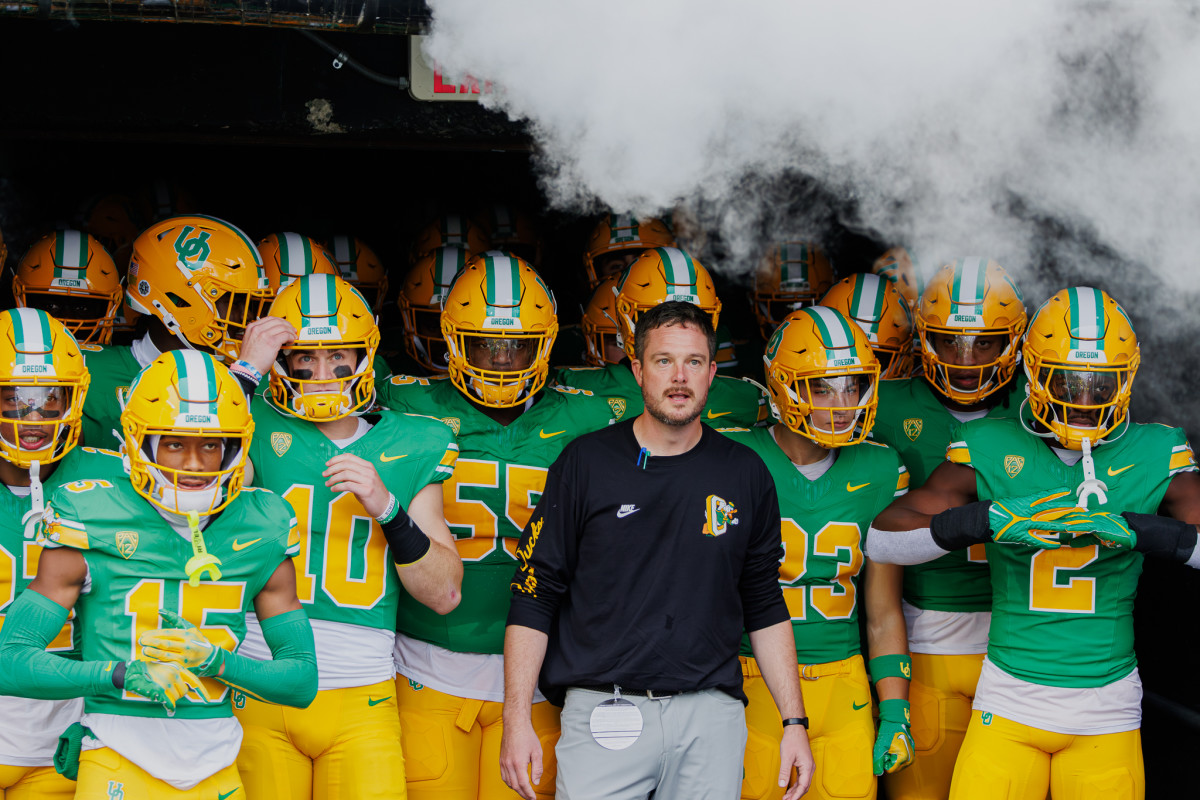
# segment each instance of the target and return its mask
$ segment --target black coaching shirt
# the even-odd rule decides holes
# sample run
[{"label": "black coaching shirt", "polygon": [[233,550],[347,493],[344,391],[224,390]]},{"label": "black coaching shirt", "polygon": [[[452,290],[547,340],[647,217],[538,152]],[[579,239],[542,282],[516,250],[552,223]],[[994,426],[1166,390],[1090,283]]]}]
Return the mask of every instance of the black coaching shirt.
[{"label": "black coaching shirt", "polygon": [[548,699],[561,706],[566,687],[617,684],[632,690],[685,691],[717,688],[744,700],[738,652],[742,630],[755,631],[790,619],[777,578],[782,554],[779,513],[774,481],[756,453],[705,425],[698,445],[678,456],[640,458],[631,420],[585,435],[568,445],[549,470],[543,495],[520,540],[508,623],[544,631],[550,638],[539,685]]}]

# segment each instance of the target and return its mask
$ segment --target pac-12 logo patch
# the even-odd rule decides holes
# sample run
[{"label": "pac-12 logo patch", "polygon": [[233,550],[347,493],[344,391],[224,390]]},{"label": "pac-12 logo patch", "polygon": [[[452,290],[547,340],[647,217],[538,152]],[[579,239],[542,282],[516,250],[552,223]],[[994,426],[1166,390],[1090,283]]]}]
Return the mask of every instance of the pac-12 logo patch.
[{"label": "pac-12 logo patch", "polygon": [[138,532],[126,530],[124,531],[119,531],[115,534],[115,538],[118,551],[121,556],[127,560],[132,557],[136,550],[138,545]]},{"label": "pac-12 logo patch", "polygon": [[919,418],[908,418],[903,421],[903,431],[910,440],[915,441],[921,435],[923,428],[923,419]]},{"label": "pac-12 logo patch", "polygon": [[454,417],[447,417],[440,420],[445,424],[450,427],[456,436],[458,435],[461,427],[461,422],[460,418]]},{"label": "pac-12 logo patch", "polygon": [[271,446],[274,451],[279,457],[283,457],[290,447],[292,440],[292,434],[281,432],[272,432],[270,440]]},{"label": "pac-12 logo patch", "polygon": [[1004,469],[1010,478],[1015,478],[1022,469],[1024,464],[1024,460],[1023,456],[1009,455],[1004,458]]},{"label": "pac-12 logo patch", "polygon": [[620,420],[623,416],[626,410],[626,401],[624,398],[610,397],[607,401],[616,419]]},{"label": "pac-12 logo patch", "polygon": [[734,505],[715,495],[709,495],[706,499],[705,517],[706,521],[702,531],[704,535],[716,537],[725,533],[730,525],[738,524],[736,517],[737,510]]}]

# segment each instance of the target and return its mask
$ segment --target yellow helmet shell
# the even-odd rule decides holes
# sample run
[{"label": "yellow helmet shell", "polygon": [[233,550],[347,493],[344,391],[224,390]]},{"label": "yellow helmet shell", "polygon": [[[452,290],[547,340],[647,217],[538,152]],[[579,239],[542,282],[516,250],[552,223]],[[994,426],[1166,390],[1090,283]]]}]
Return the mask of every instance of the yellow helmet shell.
[{"label": "yellow helmet shell", "polygon": [[672,301],[690,302],[711,315],[714,331],[718,325],[721,305],[710,275],[703,265],[681,249],[670,247],[658,247],[644,251],[620,278],[615,304],[620,343],[630,358],[634,357],[634,333],[641,314],[662,303]]},{"label": "yellow helmet shell", "polygon": [[340,276],[340,271],[332,255],[314,239],[297,233],[287,232],[267,236],[257,244],[272,296],[277,295],[280,290],[299,278],[312,274]]},{"label": "yellow helmet shell", "polygon": [[[20,262],[13,280],[13,292],[17,307],[41,308],[50,312],[68,328],[79,342],[106,344],[111,342],[114,319],[122,299],[121,279],[113,259],[95,237],[77,230],[60,230],[43,236],[32,245]],[[74,308],[58,313],[58,307],[64,304],[75,304]]]},{"label": "yellow helmet shell", "polygon": [[895,284],[875,274],[859,273],[844,279],[833,286],[820,301],[819,305],[837,309],[861,328],[866,335],[880,363],[883,379],[907,378],[911,374],[913,362],[912,353],[913,321],[908,305]]},{"label": "yellow helmet shell", "polygon": [[440,321],[443,303],[448,295],[456,275],[466,266],[470,256],[465,249],[455,246],[445,246],[434,249],[420,258],[406,276],[400,290],[398,300],[404,332],[404,347],[410,356],[428,370],[445,373],[448,369],[448,356]]},{"label": "yellow helmet shell", "polygon": [[804,240],[785,240],[771,243],[756,270],[753,289],[754,309],[763,336],[768,339],[786,316],[802,307],[815,305],[834,283],[833,269],[823,251],[815,242]]},{"label": "yellow helmet shell", "polygon": [[658,247],[676,247],[676,240],[667,224],[661,220],[653,218],[639,219],[633,215],[612,213],[607,215],[596,224],[589,238],[584,260],[590,288],[595,288],[602,279],[596,268],[596,259],[609,253],[629,251],[641,251]]}]

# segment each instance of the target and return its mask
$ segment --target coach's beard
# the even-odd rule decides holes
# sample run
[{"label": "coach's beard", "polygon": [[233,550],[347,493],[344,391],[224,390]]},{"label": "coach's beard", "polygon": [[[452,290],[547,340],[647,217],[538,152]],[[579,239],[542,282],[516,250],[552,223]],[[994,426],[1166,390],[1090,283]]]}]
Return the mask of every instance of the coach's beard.
[{"label": "coach's beard", "polygon": [[670,402],[667,395],[685,393],[690,397],[695,398],[695,393],[689,389],[672,389],[664,392],[657,402],[651,402],[650,398],[643,397],[646,411],[656,420],[665,425],[676,427],[683,427],[689,425],[701,415],[707,400],[707,391],[699,400],[689,412],[674,415],[670,414]]}]

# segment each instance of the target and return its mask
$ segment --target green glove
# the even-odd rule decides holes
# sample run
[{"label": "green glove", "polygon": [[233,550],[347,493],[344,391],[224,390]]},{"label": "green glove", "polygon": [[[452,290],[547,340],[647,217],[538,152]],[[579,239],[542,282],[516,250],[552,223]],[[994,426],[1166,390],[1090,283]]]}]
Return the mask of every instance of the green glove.
[{"label": "green glove", "polygon": [[880,700],[879,707],[880,716],[878,733],[873,750],[873,771],[875,775],[895,773],[905,768],[913,761],[915,754],[915,745],[911,734],[909,701],[900,699]]},{"label": "green glove", "polygon": [[1087,515],[1090,524],[1089,530],[1103,547],[1111,549],[1134,549],[1137,541],[1137,535],[1130,527],[1121,514],[1105,511],[1097,511]]},{"label": "green glove", "polygon": [[174,712],[177,701],[185,697],[190,691],[194,691],[202,697],[206,696],[201,686],[199,678],[188,670],[172,663],[137,661],[131,661],[126,663],[123,688],[153,701],[160,702],[169,712]]},{"label": "green glove", "polygon": [[159,614],[168,627],[146,631],[138,639],[143,657],[154,661],[175,664],[193,671],[203,677],[219,676],[223,673],[226,651],[210,642],[196,626],[175,612],[161,608]]},{"label": "green glove", "polygon": [[[1081,509],[1072,504],[1054,504],[1057,499],[1073,495],[1072,490],[1064,488],[1048,492],[1042,492],[1015,498],[993,499],[989,509],[989,526],[993,532],[992,540],[999,543],[1009,543],[1045,549],[1059,548],[1059,543],[1039,535],[1037,532],[1086,531],[1088,524],[1086,514],[1077,514]],[[1073,514],[1069,519],[1061,519]]]}]

